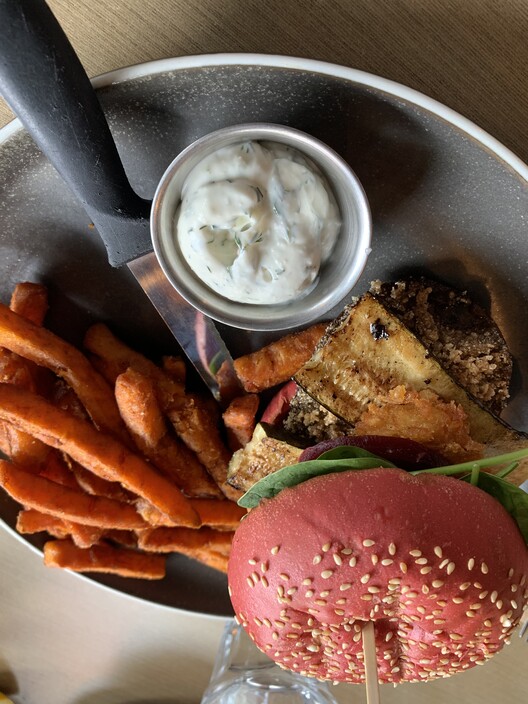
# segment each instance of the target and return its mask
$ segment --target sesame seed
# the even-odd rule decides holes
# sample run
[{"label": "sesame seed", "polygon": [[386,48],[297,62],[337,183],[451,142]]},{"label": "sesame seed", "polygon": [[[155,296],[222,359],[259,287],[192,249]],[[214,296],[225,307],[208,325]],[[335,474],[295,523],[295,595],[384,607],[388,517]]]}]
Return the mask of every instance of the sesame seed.
[{"label": "sesame seed", "polygon": [[367,601],[371,601],[373,597],[372,596],[371,594],[364,594],[359,597],[363,600]]},{"label": "sesame seed", "polygon": [[401,571],[405,574],[408,570],[407,565],[405,562],[400,562],[399,566]]},{"label": "sesame seed", "polygon": [[254,617],[254,619],[253,619],[256,625],[260,627],[261,625],[262,627],[262,622],[258,617]]},{"label": "sesame seed", "polygon": [[337,553],[334,553],[333,556],[334,561],[336,565],[341,566],[342,564],[342,560],[341,556]]},{"label": "sesame seed", "polygon": [[423,566],[420,570],[420,573],[424,575],[429,573],[432,571],[432,567],[428,566],[424,567]]},{"label": "sesame seed", "polygon": [[252,565],[256,565],[257,563],[257,562],[254,558],[250,558],[248,561],[249,564]]},{"label": "sesame seed", "polygon": [[362,541],[363,546],[366,547],[372,547],[374,544],[375,546],[375,541],[374,541],[370,539],[366,539]]},{"label": "sesame seed", "polygon": [[279,635],[275,630],[272,634],[272,639],[274,640],[278,640],[279,636]]},{"label": "sesame seed", "polygon": [[425,607],[421,606],[418,606],[417,609],[418,612],[425,615],[426,611]]},{"label": "sesame seed", "polygon": [[489,569],[486,563],[484,562],[482,562],[481,565],[481,571],[483,574],[487,574],[489,571]]},{"label": "sesame seed", "polygon": [[479,582],[474,582],[473,585],[476,589],[483,589],[483,587],[481,583]]},{"label": "sesame seed", "polygon": [[413,556],[414,557],[419,557],[423,554],[422,553],[421,551],[417,549],[414,549],[409,551],[409,555]]},{"label": "sesame seed", "polygon": [[345,614],[344,610],[340,609],[335,609],[334,612],[335,614],[341,616]]},{"label": "sesame seed", "polygon": [[366,573],[368,574],[364,574],[360,579],[360,581],[362,584],[366,584],[369,580],[370,578],[370,574]]},{"label": "sesame seed", "polygon": [[354,556],[352,556],[349,561],[349,566],[354,567],[356,566],[357,562],[357,558]]},{"label": "sesame seed", "polygon": [[284,588],[282,585],[279,585],[277,588],[277,594],[281,597],[283,597],[285,593]]},{"label": "sesame seed", "polygon": [[475,617],[475,612],[471,611],[466,611],[466,616],[471,617]]},{"label": "sesame seed", "polygon": [[468,561],[467,566],[470,571],[474,568],[475,563],[475,559],[474,558],[470,558]]},{"label": "sesame seed", "polygon": [[313,564],[315,565],[319,564],[322,560],[322,558],[320,555],[316,555],[313,559]]},{"label": "sesame seed", "polygon": [[489,592],[486,590],[479,594],[479,599],[483,599],[487,596]]},{"label": "sesame seed", "polygon": [[302,581],[302,585],[308,586],[311,585],[313,580],[310,578],[306,578]]},{"label": "sesame seed", "polygon": [[496,608],[500,610],[501,609],[503,605],[503,601],[500,599],[498,599],[495,604]]},{"label": "sesame seed", "polygon": [[307,650],[311,652],[319,652],[320,648],[315,644],[310,644],[307,646]]},{"label": "sesame seed", "polygon": [[516,601],[515,600],[511,600],[510,603],[513,609],[517,609],[518,607],[518,605]]},{"label": "sesame seed", "polygon": [[271,627],[271,621],[267,618],[263,618],[263,622],[267,627]]},{"label": "sesame seed", "polygon": [[463,598],[459,597],[453,597],[452,599],[453,603],[458,604],[460,604],[464,602]]},{"label": "sesame seed", "polygon": [[371,593],[378,593],[380,592],[380,588],[376,586],[369,586],[368,588],[368,592]]},{"label": "sesame seed", "polygon": [[441,547],[440,546],[436,546],[434,547],[434,551],[435,555],[439,558],[442,558],[443,556],[443,552]]},{"label": "sesame seed", "polygon": [[324,599],[318,598],[320,599],[316,599],[315,602],[317,605],[324,606],[327,604],[326,600]]},{"label": "sesame seed", "polygon": [[269,586],[269,583],[266,577],[264,575],[261,579],[261,584],[266,588],[270,587]]},{"label": "sesame seed", "polygon": [[252,579],[249,576],[248,578],[247,576],[246,581],[250,587],[254,587],[254,583]]},{"label": "sesame seed", "polygon": [[511,591],[515,593],[515,591],[516,593],[518,588],[516,584],[512,584],[511,587]]},{"label": "sesame seed", "polygon": [[386,634],[385,639],[385,641],[388,642],[391,640],[394,634],[392,631],[390,631]]},{"label": "sesame seed", "polygon": [[282,573],[279,575],[282,580],[287,581],[290,579],[289,575],[285,573]]},{"label": "sesame seed", "polygon": [[498,597],[498,592],[495,590],[491,593],[490,598],[491,602],[494,603],[495,603]]},{"label": "sesame seed", "polygon": [[319,596],[325,598],[323,597],[327,597],[330,593],[330,592],[326,590],[321,592],[320,592]]},{"label": "sesame seed", "polygon": [[513,567],[511,567],[508,572],[508,578],[511,578],[513,576],[514,572],[514,571]]},{"label": "sesame seed", "polygon": [[451,633],[450,635],[449,633],[449,638],[453,640],[462,640],[462,635],[455,633]]},{"label": "sesame seed", "polygon": [[349,583],[345,583],[340,585],[340,589],[341,591],[345,591],[351,588],[352,585]]},{"label": "sesame seed", "polygon": [[388,547],[388,551],[390,555],[394,556],[396,552],[396,546],[394,543],[390,543]]},{"label": "sesame seed", "polygon": [[273,555],[277,555],[280,549],[280,547],[281,546],[277,545],[271,548],[271,554]]},{"label": "sesame seed", "polygon": [[350,548],[343,548],[341,551],[342,554],[344,555],[348,555],[352,554],[352,549]]},{"label": "sesame seed", "polygon": [[327,570],[323,570],[321,573],[321,577],[324,579],[328,579],[333,575],[333,571],[328,569]]},{"label": "sesame seed", "polygon": [[471,583],[469,582],[464,582],[466,583],[462,583],[459,587],[460,590],[464,591],[468,589],[471,585]]},{"label": "sesame seed", "polygon": [[389,558],[386,558],[382,560],[381,563],[383,566],[388,566],[393,564],[393,560]]},{"label": "sesame seed", "polygon": [[429,594],[429,587],[425,584],[423,584],[422,587],[422,593],[425,594]]},{"label": "sesame seed", "polygon": [[401,584],[401,579],[399,578],[391,578],[388,583],[392,585],[397,585]]},{"label": "sesame seed", "polygon": [[297,588],[295,587],[293,587],[287,590],[287,594],[291,596],[295,594],[297,592]]},{"label": "sesame seed", "polygon": [[449,564],[449,560],[446,558],[447,559],[443,559],[439,566],[440,569],[442,569],[447,565]]},{"label": "sesame seed", "polygon": [[314,591],[313,590],[309,590],[305,592],[305,597],[309,598],[313,597],[314,593]]},{"label": "sesame seed", "polygon": [[372,564],[375,565],[377,564],[379,559],[377,555],[376,554],[372,554],[371,557]]},{"label": "sesame seed", "polygon": [[434,581],[433,579],[432,586],[435,588],[439,588],[443,586],[444,584],[444,582],[442,580],[436,579]]}]

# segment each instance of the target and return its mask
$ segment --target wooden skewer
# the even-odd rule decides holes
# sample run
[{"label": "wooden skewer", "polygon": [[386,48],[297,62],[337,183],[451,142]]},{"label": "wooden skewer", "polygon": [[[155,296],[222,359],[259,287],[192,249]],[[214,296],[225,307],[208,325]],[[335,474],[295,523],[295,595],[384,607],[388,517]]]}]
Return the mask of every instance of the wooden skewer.
[{"label": "wooden skewer", "polygon": [[378,679],[376,650],[375,641],[374,621],[368,621],[362,630],[362,638],[364,659],[366,691],[367,699],[367,704],[380,704],[380,699]]}]

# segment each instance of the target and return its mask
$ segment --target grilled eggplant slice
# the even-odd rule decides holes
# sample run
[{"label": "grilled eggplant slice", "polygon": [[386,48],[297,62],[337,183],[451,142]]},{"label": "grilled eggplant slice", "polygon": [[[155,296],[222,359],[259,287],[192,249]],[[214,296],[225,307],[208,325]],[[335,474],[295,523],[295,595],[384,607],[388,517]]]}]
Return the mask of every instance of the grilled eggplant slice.
[{"label": "grilled eggplant slice", "polygon": [[260,479],[285,466],[297,463],[303,449],[290,443],[288,437],[277,427],[262,423],[257,425],[251,440],[245,447],[234,453],[228,468],[228,483],[236,488],[246,491]]},{"label": "grilled eggplant slice", "polygon": [[434,391],[441,399],[458,403],[467,415],[471,437],[477,442],[486,445],[486,454],[497,454],[496,449],[525,447],[528,443],[528,436],[514,430],[488,411],[456,382],[411,331],[394,313],[390,312],[376,296],[369,292],[347,308],[337,321],[329,327],[312,357],[295,375],[295,381],[313,398],[337,416],[353,425],[357,423],[371,402],[377,402],[395,388],[402,386],[413,392]]}]

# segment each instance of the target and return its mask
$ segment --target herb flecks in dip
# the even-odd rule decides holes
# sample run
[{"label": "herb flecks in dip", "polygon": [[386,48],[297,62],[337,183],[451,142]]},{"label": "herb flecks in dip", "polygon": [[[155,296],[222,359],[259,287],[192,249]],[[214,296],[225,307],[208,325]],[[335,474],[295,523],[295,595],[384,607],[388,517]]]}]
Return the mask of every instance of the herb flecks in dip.
[{"label": "herb flecks in dip", "polygon": [[182,201],[176,217],[176,235],[183,255],[189,266],[204,283],[220,295],[238,302],[256,304],[276,304],[285,303],[308,292],[316,280],[320,267],[329,257],[335,244],[341,224],[337,205],[328,185],[316,166],[295,149],[279,143],[250,141],[221,148],[203,159],[189,174],[182,189]]}]

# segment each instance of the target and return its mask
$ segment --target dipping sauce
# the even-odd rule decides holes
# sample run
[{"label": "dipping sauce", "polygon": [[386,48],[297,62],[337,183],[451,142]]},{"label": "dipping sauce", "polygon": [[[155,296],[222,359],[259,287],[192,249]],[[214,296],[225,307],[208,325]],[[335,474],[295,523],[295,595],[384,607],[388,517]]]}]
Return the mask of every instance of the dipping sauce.
[{"label": "dipping sauce", "polygon": [[224,147],[204,158],[189,174],[183,185],[181,205],[176,215],[175,231],[181,251],[189,266],[204,283],[220,295],[238,302],[256,304],[277,304],[286,303],[307,293],[315,284],[320,267],[329,257],[336,242],[341,223],[338,208],[329,186],[317,167],[297,150],[280,143],[251,141]]}]

